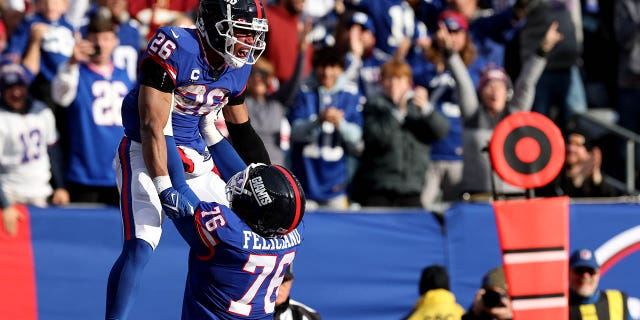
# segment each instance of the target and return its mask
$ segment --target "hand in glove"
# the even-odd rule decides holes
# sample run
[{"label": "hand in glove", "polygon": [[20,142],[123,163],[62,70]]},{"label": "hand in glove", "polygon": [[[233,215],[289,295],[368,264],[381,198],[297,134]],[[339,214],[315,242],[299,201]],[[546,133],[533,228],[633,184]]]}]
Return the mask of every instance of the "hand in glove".
[{"label": "hand in glove", "polygon": [[192,203],[185,196],[180,193],[173,187],[169,187],[161,192],[159,196],[163,209],[165,213],[170,219],[174,219],[193,215],[195,209]]}]

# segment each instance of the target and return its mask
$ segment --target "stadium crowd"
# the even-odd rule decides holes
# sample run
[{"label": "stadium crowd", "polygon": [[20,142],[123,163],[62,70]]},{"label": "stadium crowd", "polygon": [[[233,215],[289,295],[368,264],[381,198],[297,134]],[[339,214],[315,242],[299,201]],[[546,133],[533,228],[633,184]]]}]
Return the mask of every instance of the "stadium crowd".
[{"label": "stadium crowd", "polygon": [[[323,207],[344,211],[362,206],[389,207],[421,207],[440,212],[445,204],[464,199],[479,199],[496,194],[523,195],[525,191],[494,176],[486,149],[496,124],[513,113],[531,110],[549,117],[559,127],[566,141],[565,167],[551,183],[534,191],[543,196],[605,197],[635,194],[620,182],[629,176],[618,163],[628,158],[624,140],[580,117],[596,111],[608,116],[609,124],[640,135],[640,110],[635,104],[640,96],[640,3],[632,0],[430,0],[273,0],[265,2],[268,27],[265,51],[253,67],[246,86],[232,101],[244,92],[251,123],[264,142],[272,163],[289,168],[299,179],[307,199],[307,209]],[[0,203],[5,223],[20,216],[15,204],[42,206],[89,202],[118,206],[119,199],[113,162],[123,134],[122,101],[138,81],[139,57],[147,50],[166,60],[172,51],[157,30],[163,24],[195,29],[198,0],[170,1],[82,0],[5,0],[0,21]],[[511,313],[504,275],[499,268],[488,272],[470,310],[462,310],[449,291],[448,279],[432,287],[419,289],[422,297],[415,309],[437,297],[446,297],[456,314],[465,319],[510,319]],[[619,301],[623,313],[638,319],[637,308],[628,311],[628,298],[620,292],[598,290],[599,267],[589,250],[571,257],[571,318],[587,318],[583,305],[593,306],[594,311]],[[179,150],[187,174],[202,169],[184,149]],[[229,96],[198,95],[198,85],[179,93],[205,99],[230,100]],[[295,301],[284,295],[285,304],[276,311],[293,313]],[[215,124],[220,132],[228,132],[221,112]],[[174,40],[187,35],[182,29],[168,29]],[[233,29],[234,36],[254,39],[254,35]],[[493,305],[489,305],[486,292],[495,292]],[[191,69],[191,81],[197,80],[199,69]],[[200,158],[211,159],[206,148]],[[211,70],[215,82],[218,70]]]},{"label": "stadium crowd", "polygon": [[[632,0],[601,1],[523,0],[272,0],[264,2],[268,20],[267,49],[253,68],[246,90],[251,123],[263,140],[273,163],[290,168],[302,182],[310,209],[321,206],[342,210],[363,206],[422,207],[436,211],[448,203],[462,199],[475,199],[494,193],[518,194],[524,191],[492,178],[486,148],[493,129],[502,118],[521,110],[533,110],[552,118],[566,138],[566,167],[551,184],[538,190],[540,195],[567,195],[573,197],[621,196],[636,193],[625,188],[626,173],[620,163],[627,158],[624,140],[578,116],[595,112],[608,123],[640,134],[639,109],[634,103],[640,95],[640,4]],[[156,29],[164,24],[193,28],[198,1],[56,0],[7,0],[3,1],[0,28],[0,89],[2,96],[0,115],[0,175],[2,207],[11,211],[12,204],[53,205],[92,202],[118,206],[115,174],[111,164],[122,133],[121,101],[137,80],[138,58]],[[226,129],[222,117],[215,123],[223,134]]]}]

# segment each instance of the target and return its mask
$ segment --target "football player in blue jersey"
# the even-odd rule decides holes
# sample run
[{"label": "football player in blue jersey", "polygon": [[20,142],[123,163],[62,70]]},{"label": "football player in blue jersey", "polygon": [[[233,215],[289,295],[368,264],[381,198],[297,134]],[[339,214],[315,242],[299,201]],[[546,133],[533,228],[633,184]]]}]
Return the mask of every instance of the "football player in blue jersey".
[{"label": "football player in blue jersey", "polygon": [[305,195],[296,177],[288,170],[278,165],[252,164],[232,176],[225,187],[229,206],[214,202],[200,202],[194,210],[185,210],[176,205],[163,204],[164,211],[173,221],[180,233],[190,246],[189,265],[182,310],[182,319],[273,319],[279,287],[295,257],[297,248],[303,240],[304,230],[303,218],[305,206]]},{"label": "football player in blue jersey", "polygon": [[[214,161],[220,172],[234,172],[224,170],[215,155],[228,155],[207,151],[216,142],[209,131],[218,131],[211,125],[221,109],[235,149],[246,163],[269,163],[269,158],[263,143],[250,124],[244,97],[246,85],[251,69],[266,47],[265,38],[268,26],[261,0],[201,0],[196,19],[197,29],[169,26],[160,28],[149,42],[140,62],[138,84],[123,100],[122,112],[125,135],[120,144],[115,162],[123,223],[124,242],[122,251],[110,273],[107,288],[106,319],[127,319],[140,275],[159,241],[164,218],[161,203],[178,204],[185,210],[200,199],[226,204],[223,181],[212,173]],[[184,184],[185,170],[188,179]]]}]

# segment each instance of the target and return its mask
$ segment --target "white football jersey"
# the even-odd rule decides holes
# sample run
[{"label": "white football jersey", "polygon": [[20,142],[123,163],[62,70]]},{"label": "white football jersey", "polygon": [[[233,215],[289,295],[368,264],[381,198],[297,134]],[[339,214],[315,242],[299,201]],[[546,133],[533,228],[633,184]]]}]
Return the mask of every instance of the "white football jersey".
[{"label": "white football jersey", "polygon": [[4,192],[10,194],[15,194],[26,197],[46,197],[52,194],[52,188],[49,182],[51,178],[51,167],[47,148],[58,141],[58,135],[55,125],[55,119],[52,110],[42,102],[34,101],[31,110],[25,114],[16,113],[0,108],[0,179]]}]

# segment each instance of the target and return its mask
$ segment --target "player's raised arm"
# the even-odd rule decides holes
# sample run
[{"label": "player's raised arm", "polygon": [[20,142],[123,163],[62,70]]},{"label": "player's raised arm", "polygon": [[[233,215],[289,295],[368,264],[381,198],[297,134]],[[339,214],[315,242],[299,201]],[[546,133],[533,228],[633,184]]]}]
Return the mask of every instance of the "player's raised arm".
[{"label": "player's raised arm", "polygon": [[229,134],[235,148],[243,160],[247,163],[263,163],[270,164],[271,162],[267,151],[262,140],[252,126],[249,118],[247,106],[244,102],[244,91],[239,97],[231,98],[228,105],[223,109],[223,113]]},{"label": "player's raised arm", "polygon": [[[149,174],[164,206],[168,206],[193,211],[193,204],[199,201],[186,183],[181,159],[176,149],[171,122],[171,114],[175,85],[172,78],[152,59],[146,59],[142,64],[143,75],[141,79],[140,92],[138,98],[138,103],[140,118],[140,129],[143,158]],[[186,195],[190,199],[180,199],[182,195]]]},{"label": "player's raised arm", "polygon": [[139,99],[140,125],[143,155],[149,174],[152,178],[169,175],[167,164],[167,146],[165,136],[165,128],[167,129],[166,136],[173,136],[169,119],[171,110],[172,96],[172,92],[164,92],[152,87],[145,85],[141,85]]},{"label": "player's raised arm", "polygon": [[213,112],[201,117],[199,124],[199,129],[202,136],[221,176],[225,182],[228,182],[231,177],[238,172],[244,170],[247,166],[230,143],[218,130],[215,125],[215,121],[218,116]]}]

